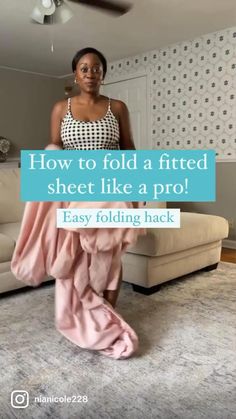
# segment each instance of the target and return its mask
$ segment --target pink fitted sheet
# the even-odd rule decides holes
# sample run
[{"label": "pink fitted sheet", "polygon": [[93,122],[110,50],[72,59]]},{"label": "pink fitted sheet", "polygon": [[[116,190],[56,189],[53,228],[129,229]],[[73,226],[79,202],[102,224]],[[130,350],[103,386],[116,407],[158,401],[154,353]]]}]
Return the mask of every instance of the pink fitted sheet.
[{"label": "pink fitted sheet", "polygon": [[[65,229],[56,227],[56,208],[132,208],[133,204],[129,202],[27,202],[25,208],[19,236],[15,248],[11,264],[11,269],[16,278],[28,285],[37,286],[42,283],[46,275],[50,275],[55,278],[55,322],[57,330],[72,342],[80,347],[98,351],[104,355],[117,359],[129,358],[138,349],[138,338],[135,332],[117,312],[103,299],[103,290],[115,290],[118,285],[121,266],[121,257],[129,245],[134,244],[140,234],[146,234],[145,228],[117,228]],[[139,208],[143,206],[143,202],[138,204]]]}]

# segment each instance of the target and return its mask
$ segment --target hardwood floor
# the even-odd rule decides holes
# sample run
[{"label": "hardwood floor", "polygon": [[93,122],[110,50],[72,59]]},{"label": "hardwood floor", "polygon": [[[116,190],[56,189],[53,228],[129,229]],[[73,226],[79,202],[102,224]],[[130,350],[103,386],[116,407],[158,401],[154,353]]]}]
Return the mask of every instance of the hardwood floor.
[{"label": "hardwood floor", "polygon": [[236,263],[236,250],[234,249],[222,248],[221,259],[221,261],[226,262]]}]

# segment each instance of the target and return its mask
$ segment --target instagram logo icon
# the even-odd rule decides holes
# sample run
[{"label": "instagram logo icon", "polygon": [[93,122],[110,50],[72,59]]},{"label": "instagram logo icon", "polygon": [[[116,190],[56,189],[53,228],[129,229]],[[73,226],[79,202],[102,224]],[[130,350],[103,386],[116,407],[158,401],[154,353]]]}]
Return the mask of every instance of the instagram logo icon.
[{"label": "instagram logo icon", "polygon": [[21,409],[28,407],[29,403],[29,394],[27,391],[23,390],[16,390],[11,392],[11,406],[14,408],[23,408]]}]

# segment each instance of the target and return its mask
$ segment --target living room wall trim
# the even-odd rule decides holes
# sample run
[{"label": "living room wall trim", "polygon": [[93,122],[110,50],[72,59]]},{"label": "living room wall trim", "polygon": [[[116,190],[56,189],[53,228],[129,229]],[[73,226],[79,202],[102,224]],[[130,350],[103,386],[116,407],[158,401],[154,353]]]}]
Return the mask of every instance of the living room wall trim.
[{"label": "living room wall trim", "polygon": [[236,241],[234,240],[230,240],[226,239],[222,241],[222,243],[223,247],[231,249],[236,249]]},{"label": "living room wall trim", "polygon": [[58,78],[60,77],[49,75],[44,73],[40,73],[27,70],[15,68],[6,66],[0,65],[0,70],[16,71],[20,73],[24,73],[40,76],[46,77],[51,79],[54,78]]}]

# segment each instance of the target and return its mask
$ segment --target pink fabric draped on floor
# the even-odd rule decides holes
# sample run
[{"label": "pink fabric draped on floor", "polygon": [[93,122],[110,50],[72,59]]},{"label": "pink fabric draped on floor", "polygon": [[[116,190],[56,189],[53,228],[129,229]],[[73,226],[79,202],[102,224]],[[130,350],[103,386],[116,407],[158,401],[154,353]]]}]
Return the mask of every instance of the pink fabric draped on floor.
[{"label": "pink fabric draped on floor", "polygon": [[[138,339],[136,333],[112,307],[103,299],[103,291],[107,289],[112,290],[117,289],[121,266],[121,256],[129,244],[134,244],[139,234],[145,234],[145,230],[140,228],[90,228],[64,229],[56,227],[56,208],[133,208],[132,202],[26,202],[21,228],[12,259],[11,268],[14,275],[20,280],[31,286],[37,286],[42,282],[46,275],[51,275],[56,279],[55,290],[55,322],[58,331],[79,347],[98,351],[103,354],[116,359],[129,358],[138,348]],[[143,207],[140,202],[139,207]]]}]

